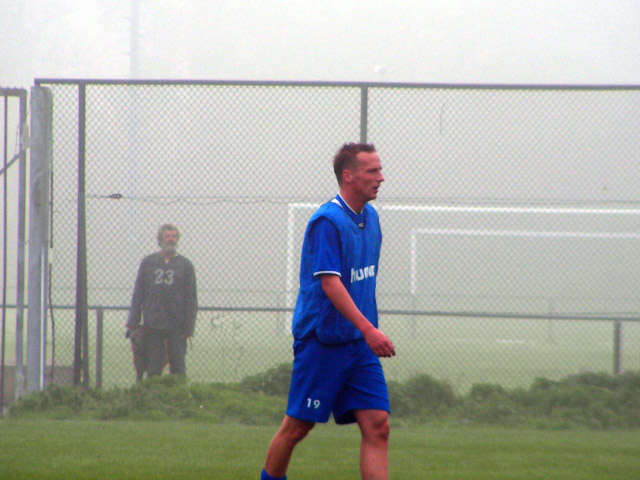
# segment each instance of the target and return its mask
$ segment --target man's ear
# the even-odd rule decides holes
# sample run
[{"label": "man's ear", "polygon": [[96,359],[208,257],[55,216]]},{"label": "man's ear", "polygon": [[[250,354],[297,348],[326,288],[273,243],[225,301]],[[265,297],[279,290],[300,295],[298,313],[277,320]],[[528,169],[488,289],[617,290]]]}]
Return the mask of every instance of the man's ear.
[{"label": "man's ear", "polygon": [[352,179],[353,175],[353,173],[351,170],[347,169],[346,168],[343,172],[342,177],[343,183],[350,183]]}]

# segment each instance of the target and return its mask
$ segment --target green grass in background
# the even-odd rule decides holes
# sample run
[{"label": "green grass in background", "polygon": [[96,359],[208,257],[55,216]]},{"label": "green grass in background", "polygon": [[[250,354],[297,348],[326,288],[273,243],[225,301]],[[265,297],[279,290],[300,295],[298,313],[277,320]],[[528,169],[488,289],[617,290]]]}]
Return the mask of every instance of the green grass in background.
[{"label": "green grass in background", "polygon": [[[526,387],[537,377],[559,379],[567,375],[587,371],[612,373],[613,367],[613,323],[596,321],[566,321],[382,316],[381,327],[396,344],[397,357],[382,360],[388,380],[402,381],[419,374],[427,374],[450,383],[457,393],[467,392],[476,383],[496,383],[508,388],[519,386]],[[285,334],[285,313],[201,312],[198,317],[197,330],[187,354],[187,372],[191,380],[202,382],[236,382],[248,375],[257,374],[282,363],[292,361],[292,338]],[[106,311],[104,320],[103,367],[103,386],[107,388],[131,386],[135,380],[129,343],[124,336],[127,311]],[[55,354],[57,366],[71,365],[73,358],[74,332],[74,311],[56,310],[55,315]],[[623,370],[640,370],[640,322],[624,322],[623,327]],[[89,359],[91,380],[95,381],[95,312],[91,311],[89,317]],[[9,321],[7,335],[7,360],[12,357],[15,342],[14,325]],[[46,361],[50,363],[51,347]]]},{"label": "green grass in background", "polygon": [[[382,360],[388,380],[402,381],[418,374],[426,373],[436,378],[448,381],[458,393],[467,392],[474,383],[497,383],[506,387],[527,386],[537,377],[556,379],[583,371],[613,372],[613,326],[612,322],[487,319],[419,318],[391,316],[381,319],[381,328],[393,339],[397,352],[396,358]],[[214,313],[206,312],[199,315],[197,330],[187,354],[187,367],[189,378],[201,382],[236,382],[248,375],[257,374],[281,363],[292,361],[292,338],[284,333],[284,314]],[[132,385],[134,379],[129,342],[124,339],[124,326],[126,315],[122,312],[110,312],[105,315],[104,328],[103,386],[107,387]],[[625,370],[640,370],[640,322],[628,322],[624,324],[623,349]],[[73,328],[59,320],[56,348],[57,356],[63,363],[69,363],[73,357]],[[95,333],[90,329],[90,355],[93,377]]]}]

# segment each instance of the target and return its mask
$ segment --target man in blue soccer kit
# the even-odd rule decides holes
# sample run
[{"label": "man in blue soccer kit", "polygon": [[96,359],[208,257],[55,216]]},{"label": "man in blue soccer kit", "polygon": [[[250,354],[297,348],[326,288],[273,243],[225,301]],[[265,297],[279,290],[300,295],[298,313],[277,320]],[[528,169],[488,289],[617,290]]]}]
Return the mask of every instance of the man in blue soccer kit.
[{"label": "man in blue soccer kit", "polygon": [[194,333],[197,310],[197,292],[195,272],[193,265],[188,259],[176,252],[180,234],[176,226],[171,224],[164,224],[158,229],[157,238],[160,251],[147,256],[142,261],[139,267],[132,298],[127,324],[129,330],[139,328],[142,319],[143,321],[147,376],[161,375],[168,355],[170,373],[174,374],[185,375],[186,371],[185,361],[187,341]]},{"label": "man in blue soccer kit", "polygon": [[358,423],[362,436],[360,466],[363,480],[388,480],[389,396],[379,357],[395,356],[394,344],[378,327],[378,313],[375,293],[382,236],[377,212],[368,202],[376,198],[380,185],[384,180],[380,158],[372,144],[344,144],[333,159],[340,192],[334,199],[320,207],[312,216],[306,230],[301,254],[300,288],[293,318],[294,364],[286,415],[268,450],[262,480],[286,479],[287,468],[295,446],[304,438],[317,422],[327,422],[332,413],[337,424]]}]

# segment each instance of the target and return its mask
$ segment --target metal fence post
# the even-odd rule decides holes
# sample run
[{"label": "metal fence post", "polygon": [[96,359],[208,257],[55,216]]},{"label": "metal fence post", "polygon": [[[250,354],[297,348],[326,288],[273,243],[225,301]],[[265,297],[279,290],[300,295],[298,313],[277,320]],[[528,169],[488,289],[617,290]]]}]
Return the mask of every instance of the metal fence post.
[{"label": "metal fence post", "polygon": [[42,344],[43,315],[46,311],[46,307],[43,303],[44,296],[43,292],[46,269],[44,263],[45,253],[48,246],[48,232],[46,227],[48,220],[48,189],[50,172],[51,144],[52,139],[51,130],[52,98],[51,91],[44,87],[31,87],[31,141],[29,235],[28,317],[27,336],[27,382],[26,391],[31,392],[44,387],[42,367],[42,360],[45,356],[46,346]]},{"label": "metal fence post", "polygon": [[96,371],[95,375],[96,383],[96,388],[102,388],[102,375],[103,353],[103,327],[104,311],[101,307],[96,310]]},{"label": "metal fence post", "polygon": [[17,269],[16,318],[15,385],[15,400],[22,396],[24,388],[24,317],[25,295],[25,258],[26,236],[25,228],[26,222],[26,180],[27,176],[26,161],[26,152],[28,145],[27,104],[27,90],[21,90],[20,101],[20,135],[18,203],[17,256]]},{"label": "metal fence post", "polygon": [[78,170],[77,225],[76,282],[76,307],[74,357],[74,374],[73,381],[76,386],[80,384],[81,370],[84,375],[84,385],[88,386],[88,366],[87,351],[83,352],[83,338],[87,328],[88,312],[87,273],[86,242],[85,186],[85,154],[86,84],[80,84],[78,91],[78,109],[79,113],[78,124]]},{"label": "metal fence post", "polygon": [[613,374],[616,375],[622,373],[622,324],[619,320],[614,323],[614,343]]},{"label": "metal fence post", "polygon": [[361,107],[360,116],[360,143],[367,143],[368,129],[368,86],[361,86],[361,102],[360,109]]}]

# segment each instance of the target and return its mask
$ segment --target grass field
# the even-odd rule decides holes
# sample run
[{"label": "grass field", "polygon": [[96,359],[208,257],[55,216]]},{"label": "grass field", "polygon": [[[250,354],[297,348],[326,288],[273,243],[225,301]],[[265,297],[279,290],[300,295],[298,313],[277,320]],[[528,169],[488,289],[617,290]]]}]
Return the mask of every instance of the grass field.
[{"label": "grass field", "polygon": [[[230,424],[202,424],[191,422],[124,422],[21,420],[0,420],[0,478],[5,480],[30,479],[209,479],[254,480],[258,478],[268,444],[277,427]],[[393,427],[390,453],[391,479],[476,480],[496,479],[525,480],[620,480],[640,478],[640,431],[590,431],[586,430],[542,431],[528,429],[450,425],[425,426]],[[340,427],[330,424],[318,426],[298,448],[289,470],[289,478],[310,480],[331,478],[343,480],[359,479],[358,461],[359,435],[356,426]]]}]

